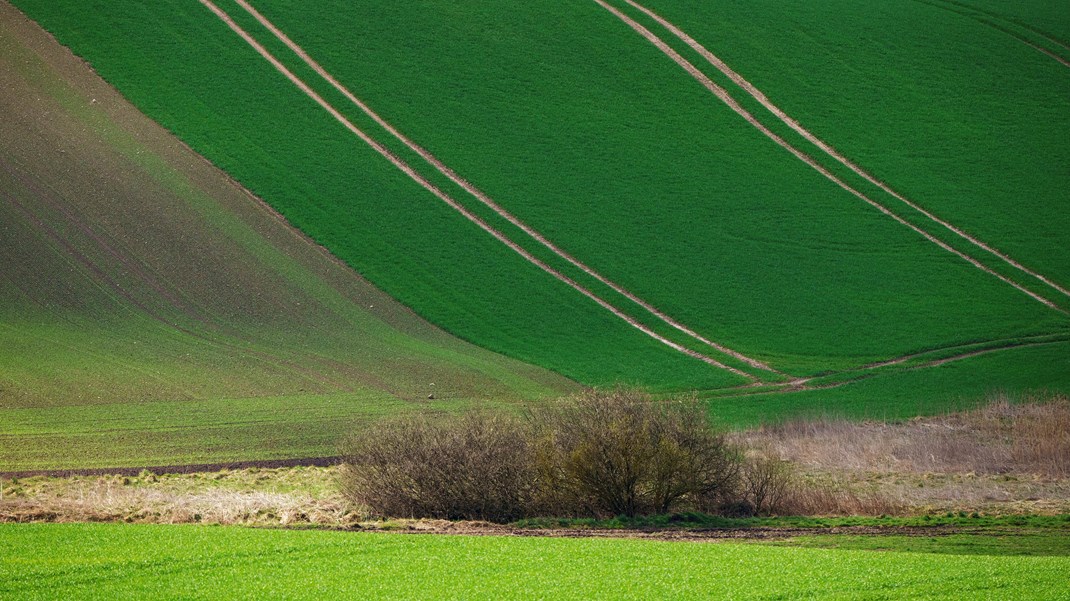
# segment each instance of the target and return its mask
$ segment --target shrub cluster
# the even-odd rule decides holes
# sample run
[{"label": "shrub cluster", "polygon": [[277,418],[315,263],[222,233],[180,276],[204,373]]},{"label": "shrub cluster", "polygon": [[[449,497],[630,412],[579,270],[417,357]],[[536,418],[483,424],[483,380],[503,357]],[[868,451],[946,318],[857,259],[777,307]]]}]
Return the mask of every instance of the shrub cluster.
[{"label": "shrub cluster", "polygon": [[537,477],[537,509],[540,513],[556,515],[651,515],[687,508],[708,509],[718,505],[734,492],[740,475],[740,453],[710,426],[704,406],[695,400],[659,403],[640,392],[618,389],[581,395],[557,405],[536,410],[529,415],[530,437]]},{"label": "shrub cluster", "polygon": [[519,416],[474,413],[460,416],[404,416],[383,422],[352,439],[344,448],[343,489],[348,498],[371,514],[389,517],[422,517],[500,521],[539,516],[578,517],[635,516],[694,510],[749,515],[756,509],[773,510],[788,482],[780,466],[746,461],[741,451],[710,425],[705,407],[696,400],[658,402],[639,391],[618,389],[581,394]]},{"label": "shrub cluster", "polygon": [[506,521],[526,516],[534,495],[535,480],[529,444],[517,419],[506,416],[475,413],[456,417],[407,416],[386,421],[348,442],[344,449],[345,462],[341,478],[342,492],[354,502],[379,516]]}]

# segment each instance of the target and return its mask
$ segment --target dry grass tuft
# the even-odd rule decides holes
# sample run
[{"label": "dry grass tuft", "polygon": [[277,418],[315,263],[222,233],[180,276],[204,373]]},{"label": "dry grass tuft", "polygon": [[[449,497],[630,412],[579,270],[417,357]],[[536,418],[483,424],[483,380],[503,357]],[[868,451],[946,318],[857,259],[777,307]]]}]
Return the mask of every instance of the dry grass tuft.
[{"label": "dry grass tuft", "polygon": [[879,491],[859,492],[850,487],[840,484],[804,482],[796,481],[789,486],[779,506],[775,507],[777,513],[783,515],[806,515],[810,516],[829,515],[847,516],[854,515],[898,515],[904,513],[904,505],[892,499],[887,495]]},{"label": "dry grass tuft", "polygon": [[739,438],[747,445],[771,449],[774,455],[811,468],[925,473],[1032,474],[1055,478],[1070,477],[1070,401],[1064,395],[1046,399],[1034,399],[1014,404],[1002,397],[978,409],[939,417],[921,418],[897,424],[826,419],[790,422],[741,434]]},{"label": "dry grass tuft", "polygon": [[782,514],[830,515],[847,514],[870,515],[956,511],[1021,512],[1060,512],[1070,510],[1070,402],[1065,395],[1014,402],[1000,397],[977,409],[936,417],[916,418],[903,423],[859,422],[828,418],[784,423],[737,434],[735,440],[763,459],[790,463],[793,477],[773,511]]},{"label": "dry grass tuft", "polygon": [[[6,495],[0,503],[0,521],[105,522],[242,524],[249,525],[338,525],[354,520],[346,503],[335,495],[317,495],[292,488],[292,482],[281,482],[298,470],[281,469],[261,472],[219,472],[208,474],[192,474],[163,478],[147,473],[135,478],[112,476],[61,478],[28,478],[16,483],[8,482]],[[309,470],[301,478],[333,479],[333,469]]]}]

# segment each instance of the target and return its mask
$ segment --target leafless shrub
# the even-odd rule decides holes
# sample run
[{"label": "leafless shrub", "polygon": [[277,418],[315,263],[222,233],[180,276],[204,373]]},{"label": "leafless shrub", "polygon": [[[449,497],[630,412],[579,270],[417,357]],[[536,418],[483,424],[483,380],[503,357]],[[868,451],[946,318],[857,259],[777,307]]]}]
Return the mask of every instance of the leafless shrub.
[{"label": "leafless shrub", "polygon": [[742,491],[745,498],[752,506],[754,512],[759,514],[774,513],[784,508],[789,495],[793,490],[792,468],[789,462],[773,457],[758,455],[747,459],[742,472]]},{"label": "leafless shrub", "polygon": [[655,402],[645,393],[624,388],[605,391],[592,391],[571,398],[560,404],[532,412],[529,417],[533,426],[536,470],[538,478],[538,508],[542,513],[612,515],[635,515],[667,512],[683,506],[702,508],[720,501],[727,490],[734,490],[739,474],[739,453],[718,433],[711,429],[704,406],[695,399],[664,403]]},{"label": "leafless shrub", "polygon": [[694,399],[676,402],[657,402],[642,392],[619,389],[608,391],[593,391],[529,412],[525,423],[508,417],[478,414],[450,418],[412,417],[390,420],[351,441],[345,451],[346,462],[342,484],[347,498],[376,515],[394,517],[424,517],[500,521],[533,515],[594,516],[666,513],[676,509],[704,509],[722,503],[727,492],[735,490],[740,468],[739,453],[711,428],[703,405]]},{"label": "leafless shrub", "polygon": [[340,483],[347,498],[378,516],[506,521],[523,516],[530,503],[534,478],[529,455],[527,438],[519,421],[505,416],[476,413],[451,417],[408,416],[384,422],[348,442],[344,449],[345,465]]}]

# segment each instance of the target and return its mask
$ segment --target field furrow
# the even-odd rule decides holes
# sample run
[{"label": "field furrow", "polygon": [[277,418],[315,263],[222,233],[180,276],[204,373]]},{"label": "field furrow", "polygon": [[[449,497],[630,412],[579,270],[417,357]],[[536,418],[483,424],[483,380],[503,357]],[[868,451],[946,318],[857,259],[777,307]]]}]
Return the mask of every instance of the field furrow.
[{"label": "field furrow", "polygon": [[[1070,67],[1070,60],[1058,53],[1061,52],[1070,52],[1070,47],[1063,43],[1029,26],[1014,22],[994,12],[980,9],[964,3],[947,0],[916,0],[926,4],[946,10],[972,19],[979,23],[1005,34],[1030,47],[1052,58],[1066,67]],[[1019,30],[1024,29],[1034,36],[1038,36],[1042,39],[1058,48],[1060,52],[1054,51],[1041,45],[1027,36],[1015,31],[1016,26]]]},{"label": "field furrow", "polygon": [[[672,349],[710,365],[750,380],[755,380],[754,376],[669,340],[645,326],[636,319],[620,310],[578,283],[540,260],[427,180],[409,165],[357,127],[278,60],[224,12],[209,0],[199,0],[202,4],[214,13],[276,69],[350,131],[412,179],[471,222],[532,264],[585,296],[641,332]],[[764,365],[757,364],[768,370]]]}]

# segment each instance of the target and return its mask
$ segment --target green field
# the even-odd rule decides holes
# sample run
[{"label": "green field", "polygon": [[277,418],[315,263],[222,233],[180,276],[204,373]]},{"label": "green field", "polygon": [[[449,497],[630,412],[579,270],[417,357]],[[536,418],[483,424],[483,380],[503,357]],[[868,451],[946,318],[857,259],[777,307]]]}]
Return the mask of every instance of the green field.
[{"label": "green field", "polygon": [[67,598],[249,599],[260,598],[316,599],[328,596],[352,598],[504,598],[527,599],[617,598],[626,599],[673,598],[793,599],[798,598],[863,599],[915,598],[920,599],[1063,599],[1070,557],[990,556],[786,548],[735,543],[677,543],[634,540],[403,535],[313,531],[280,531],[194,526],[70,525],[1,525],[0,530],[0,596],[26,599]]},{"label": "green field", "polygon": [[429,324],[303,238],[227,178],[143,116],[78,61],[7,4],[0,6],[0,232],[0,471],[70,467],[150,465],[335,455],[338,437],[369,417],[413,409],[455,410],[473,402],[503,404],[555,396],[577,386],[561,376],[475,347]]},{"label": "green field", "polygon": [[899,551],[915,553],[932,553],[958,555],[1009,555],[1032,556],[1070,556],[1070,538],[1063,534],[1027,534],[1023,535],[951,535],[935,537],[915,536],[866,536],[816,535],[797,537],[784,545],[812,548],[868,550],[873,551]]},{"label": "green field", "polygon": [[[252,4],[376,114],[357,106],[236,0],[214,2],[232,27],[200,1],[14,0],[0,5],[0,196],[0,470],[146,465],[333,455],[338,437],[373,418],[405,410],[450,410],[544,399],[587,385],[636,385],[664,394],[697,390],[718,420],[736,427],[814,413],[899,418],[977,403],[990,394],[1070,390],[1070,143],[1069,23],[1041,1],[1010,6],[979,0],[776,2],[664,0],[437,2],[256,1]],[[799,125],[873,176],[861,175],[786,122],[642,7],[656,11],[749,81]],[[307,86],[304,92],[233,30],[239,27]],[[21,9],[96,71],[95,75],[18,14]],[[379,153],[339,121],[364,130]],[[728,103],[699,83],[723,87]]]},{"label": "green field", "polygon": [[[850,368],[914,351],[1017,336],[1067,332],[1066,315],[1050,309],[867,206],[762,136],[643,39],[595,2],[548,6],[537,2],[363,5],[282,1],[258,7],[337,78],[387,119],[503,206],[574,256],[700,333],[795,376]],[[622,363],[622,352],[637,358],[658,345],[613,319],[594,321],[606,312],[522,260],[402,175],[318,107],[204,7],[188,4],[101,3],[76,26],[64,2],[17,2],[141,108],[248,186],[333,252],[430,320],[480,345],[553,368],[589,384],[622,379],[660,388],[723,386],[692,360]],[[948,82],[960,104],[933,107],[936,91],[917,85],[879,120],[901,136],[860,119],[814,128],[882,178],[1053,279],[1065,283],[1070,267],[1064,249],[1067,146],[1056,134],[1070,116],[1064,97],[1067,77],[1049,57],[1022,60],[1018,41],[985,40],[996,63],[983,68],[1020,78],[955,120],[952,112],[979,93],[969,70]],[[820,71],[822,89],[877,85],[851,76],[856,70],[884,74],[885,41],[921,48],[934,37],[972,40],[976,22],[949,14],[935,34],[912,29],[910,19],[931,20],[927,4],[896,4],[904,25],[865,31],[881,38],[856,54],[844,43],[852,30],[831,27],[830,11],[860,23],[885,22],[887,10],[847,2],[810,11],[801,3],[779,19],[782,27],[805,31],[813,21],[828,29],[823,47],[787,49],[807,74],[833,50],[858,63]],[[436,172],[345,99],[235,3],[219,6],[343,114],[465,205],[534,253],[546,252]],[[763,28],[778,3],[745,10],[708,2],[694,33],[701,38],[719,13],[732,13],[739,33]],[[918,61],[906,50],[890,57],[941,83],[965,46]],[[902,140],[932,136],[937,123],[950,130],[946,145],[925,147],[940,169],[884,151],[888,146],[916,152]],[[870,98],[850,87],[836,98],[845,106],[829,118],[871,110]],[[746,40],[717,38],[732,62],[755,43],[784,37],[769,31]],[[1036,162],[1007,142],[1007,131],[1039,148]],[[763,69],[780,69],[780,61],[753,51],[737,66],[750,76],[750,61],[768,57]],[[786,68],[779,79],[758,80],[773,93],[799,79]],[[988,161],[958,160],[953,151],[966,144]],[[1010,115],[1011,122],[973,120],[977,111]],[[810,123],[809,106],[783,103]],[[639,319],[650,319],[640,308],[619,303]],[[663,9],[690,12],[690,3],[675,3]],[[1059,305],[1069,300],[1038,284]],[[827,97],[808,88],[811,103]],[[557,303],[575,298],[566,314]]]}]

